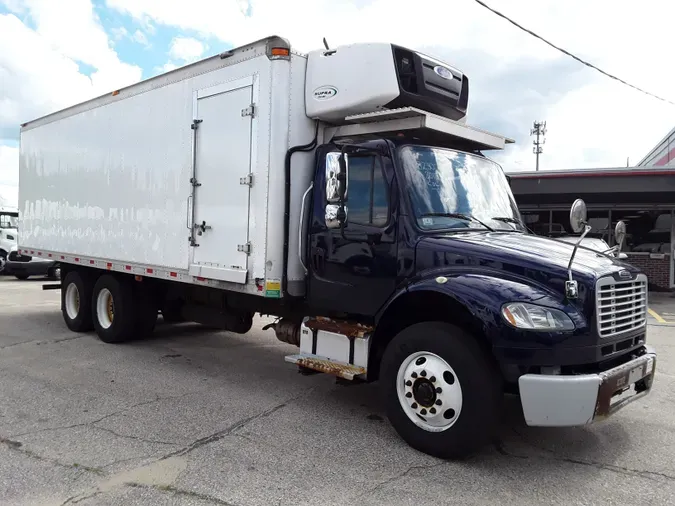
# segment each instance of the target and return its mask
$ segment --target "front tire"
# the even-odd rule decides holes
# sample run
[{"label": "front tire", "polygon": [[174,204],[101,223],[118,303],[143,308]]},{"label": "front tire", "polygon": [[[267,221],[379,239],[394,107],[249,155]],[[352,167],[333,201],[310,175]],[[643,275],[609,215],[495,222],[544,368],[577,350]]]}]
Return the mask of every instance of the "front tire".
[{"label": "front tire", "polygon": [[498,420],[502,396],[501,383],[498,375],[482,350],[471,336],[458,327],[442,322],[425,322],[413,325],[400,332],[389,344],[383,356],[380,377],[389,420],[400,436],[413,448],[436,457],[457,459],[466,457],[483,447],[490,439]]},{"label": "front tire", "polygon": [[92,319],[91,310],[92,283],[89,278],[84,276],[79,271],[70,271],[65,277],[62,283],[61,290],[61,305],[63,318],[67,326],[71,331],[78,332],[86,332],[90,331],[94,328]]},{"label": "front tire", "polygon": [[25,274],[19,274],[15,275],[15,278],[19,280],[27,280],[29,277],[29,275]]},{"label": "front tire", "polygon": [[91,300],[91,311],[93,323],[98,336],[104,343],[120,343],[134,339],[136,335],[135,325],[137,321],[136,310],[134,305],[133,288],[126,279],[118,279],[111,275],[107,274],[100,277],[95,284]]}]

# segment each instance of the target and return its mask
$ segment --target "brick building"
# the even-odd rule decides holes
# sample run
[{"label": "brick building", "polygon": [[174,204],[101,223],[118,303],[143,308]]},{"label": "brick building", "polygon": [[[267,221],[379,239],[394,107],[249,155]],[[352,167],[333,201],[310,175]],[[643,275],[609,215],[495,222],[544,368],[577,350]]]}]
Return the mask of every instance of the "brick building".
[{"label": "brick building", "polygon": [[[623,250],[628,256],[627,261],[643,269],[648,275],[652,289],[661,290],[671,290],[675,287],[673,254],[675,250],[675,222],[673,218],[675,207],[675,158],[670,162],[671,151],[675,156],[675,129],[644,159],[641,166],[630,168],[559,171],[524,172],[510,174],[513,192],[527,226],[536,233],[549,236],[574,235],[569,226],[569,209],[575,198],[583,198],[587,204],[589,223],[593,228],[589,236],[602,238],[611,246],[615,244],[613,231],[617,221],[622,220],[627,224],[627,235]],[[670,143],[671,136],[673,140],[672,149]]]}]

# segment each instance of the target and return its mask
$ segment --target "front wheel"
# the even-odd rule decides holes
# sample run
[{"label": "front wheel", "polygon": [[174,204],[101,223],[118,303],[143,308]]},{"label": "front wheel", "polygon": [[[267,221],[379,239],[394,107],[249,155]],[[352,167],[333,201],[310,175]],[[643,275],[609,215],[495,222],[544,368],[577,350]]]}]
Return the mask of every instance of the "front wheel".
[{"label": "front wheel", "polygon": [[497,422],[502,395],[499,377],[482,350],[471,336],[458,327],[442,322],[425,322],[410,326],[395,336],[385,351],[382,361],[381,379],[388,418],[399,435],[412,447],[425,453],[441,458],[464,458],[479,449],[488,442]]}]

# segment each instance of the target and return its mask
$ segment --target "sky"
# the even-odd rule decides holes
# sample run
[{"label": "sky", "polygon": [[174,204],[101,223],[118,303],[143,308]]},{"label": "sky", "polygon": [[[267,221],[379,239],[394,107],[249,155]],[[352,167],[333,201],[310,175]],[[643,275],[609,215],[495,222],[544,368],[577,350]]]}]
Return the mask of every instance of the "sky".
[{"label": "sky", "polygon": [[[285,36],[297,50],[307,51],[321,47],[324,36],[331,46],[357,42],[391,42],[425,52],[464,71],[470,81],[468,124],[516,139],[516,143],[503,152],[490,155],[508,171],[534,170],[531,130],[534,120],[546,120],[548,133],[540,161],[542,170],[624,166],[637,163],[675,124],[675,107],[626,87],[571,59],[469,0],[171,0],[0,0],[0,204],[12,206],[18,202],[19,124],[191,62],[270,35]],[[485,0],[490,5],[558,45],[637,86],[675,102],[675,67],[671,63],[671,21],[675,13],[675,2],[664,0],[637,3],[606,0]]]}]

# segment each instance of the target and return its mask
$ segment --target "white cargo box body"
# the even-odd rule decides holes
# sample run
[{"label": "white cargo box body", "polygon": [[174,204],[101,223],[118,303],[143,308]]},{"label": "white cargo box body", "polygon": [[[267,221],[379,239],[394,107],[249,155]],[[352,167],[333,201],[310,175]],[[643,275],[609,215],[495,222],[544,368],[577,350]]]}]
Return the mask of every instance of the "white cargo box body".
[{"label": "white cargo box body", "polygon": [[[270,44],[283,39],[271,38],[207,59],[25,124],[21,130],[19,207],[20,211],[19,248],[32,254],[54,257],[63,261],[277,297],[283,272],[284,225],[284,158],[289,147],[310,142],[314,136],[314,122],[305,117],[304,88],[306,57],[291,53],[290,58],[269,58]],[[312,156],[299,153],[293,156],[292,196],[289,253],[289,285],[300,287],[304,274],[296,251],[300,200],[312,177]],[[191,183],[194,161],[196,186]],[[193,228],[196,246],[189,243]]]}]

